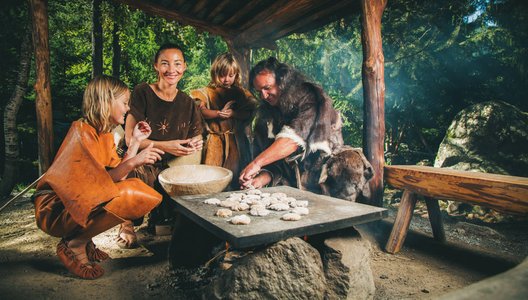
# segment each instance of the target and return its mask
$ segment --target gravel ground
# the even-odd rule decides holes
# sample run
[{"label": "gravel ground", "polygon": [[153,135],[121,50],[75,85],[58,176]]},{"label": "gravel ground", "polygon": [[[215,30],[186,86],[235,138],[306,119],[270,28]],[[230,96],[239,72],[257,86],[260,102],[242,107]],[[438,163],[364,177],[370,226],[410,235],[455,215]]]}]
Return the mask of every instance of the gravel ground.
[{"label": "gravel ground", "polygon": [[[143,246],[132,250],[121,250],[114,243],[117,227],[98,236],[94,240],[98,246],[109,253],[113,259],[102,264],[106,272],[102,278],[92,281],[80,280],[68,274],[55,255],[55,249],[58,239],[50,237],[38,230],[34,222],[32,203],[26,197],[0,214],[0,295],[5,299],[39,298],[44,299],[140,299],[154,298],[163,299],[194,299],[202,286],[208,283],[209,270],[202,268],[188,270],[184,269],[170,270],[167,258],[167,250],[171,236],[154,236],[147,234],[144,227],[138,227],[138,237]],[[462,217],[444,216],[447,244],[439,244],[432,239],[430,227],[419,206],[411,224],[411,229],[401,252],[393,256],[382,251],[394,220],[396,208],[391,207],[389,218],[376,224],[358,226],[359,231],[373,242],[371,265],[377,289],[375,299],[417,299],[432,298],[463,287],[511,268],[523,260],[528,254],[528,222],[522,219],[495,224],[485,224],[476,220],[468,220]]]}]

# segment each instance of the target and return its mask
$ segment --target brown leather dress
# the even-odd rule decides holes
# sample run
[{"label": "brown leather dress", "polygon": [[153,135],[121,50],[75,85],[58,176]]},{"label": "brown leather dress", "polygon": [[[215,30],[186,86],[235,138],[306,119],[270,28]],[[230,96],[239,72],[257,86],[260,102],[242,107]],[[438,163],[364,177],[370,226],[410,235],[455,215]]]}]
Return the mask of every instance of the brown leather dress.
[{"label": "brown leather dress", "polygon": [[95,216],[99,220],[106,215],[110,218],[122,220],[131,220],[139,218],[145,215],[160,203],[162,196],[157,192],[138,179],[128,179],[115,183],[108,173],[106,169],[116,167],[120,162],[111,133],[98,134],[93,127],[82,121],[74,121],[59,150],[52,165],[38,184],[35,201],[35,216],[38,227],[48,234],[58,237],[65,237],[82,233],[85,228],[98,225],[92,223]]}]

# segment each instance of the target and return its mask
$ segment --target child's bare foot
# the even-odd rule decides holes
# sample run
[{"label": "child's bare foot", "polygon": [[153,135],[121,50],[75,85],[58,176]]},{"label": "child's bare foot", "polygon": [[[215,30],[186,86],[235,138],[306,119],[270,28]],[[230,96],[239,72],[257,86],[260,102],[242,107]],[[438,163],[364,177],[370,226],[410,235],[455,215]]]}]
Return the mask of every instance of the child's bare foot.
[{"label": "child's bare foot", "polygon": [[124,223],[120,224],[120,226],[117,239],[117,245],[121,248],[126,249],[130,249],[138,247],[137,239],[136,232],[135,234],[133,223],[130,221],[125,221]]}]

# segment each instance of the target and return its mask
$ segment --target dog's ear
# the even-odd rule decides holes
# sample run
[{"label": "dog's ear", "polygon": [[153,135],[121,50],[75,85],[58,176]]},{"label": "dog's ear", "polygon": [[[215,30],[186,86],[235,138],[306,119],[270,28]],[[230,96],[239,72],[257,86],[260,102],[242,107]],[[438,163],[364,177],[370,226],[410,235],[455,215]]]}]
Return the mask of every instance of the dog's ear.
[{"label": "dog's ear", "polygon": [[365,178],[367,181],[371,179],[374,175],[374,171],[372,166],[363,153],[364,152],[360,149],[354,149],[356,150],[358,155],[361,157],[364,167],[364,172],[363,174]]}]

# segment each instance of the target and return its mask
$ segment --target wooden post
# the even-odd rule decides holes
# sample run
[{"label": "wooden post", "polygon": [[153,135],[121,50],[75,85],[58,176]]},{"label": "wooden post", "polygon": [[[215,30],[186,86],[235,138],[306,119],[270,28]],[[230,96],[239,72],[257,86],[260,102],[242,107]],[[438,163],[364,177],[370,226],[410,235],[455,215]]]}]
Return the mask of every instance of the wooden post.
[{"label": "wooden post", "polygon": [[364,110],[363,147],[367,158],[373,166],[375,174],[370,183],[371,197],[365,201],[368,204],[382,207],[383,201],[383,183],[384,149],[385,123],[384,112],[384,95],[385,91],[384,76],[384,57],[382,48],[381,29],[381,19],[387,0],[361,0],[362,16],[362,41],[363,55],[362,76],[364,96]]},{"label": "wooden post", "polygon": [[248,82],[250,67],[250,49],[246,47],[239,46],[231,40],[225,39],[228,46],[229,50],[235,57],[240,66],[241,70],[241,83],[244,88],[248,88]]},{"label": "wooden post", "polygon": [[52,147],[53,143],[52,108],[50,82],[50,58],[48,38],[48,23],[47,0],[30,0],[30,13],[32,17],[32,30],[36,69],[36,82],[34,87],[36,92],[36,108],[39,156],[39,172],[42,174],[48,169],[51,164],[53,156],[53,151]]}]

